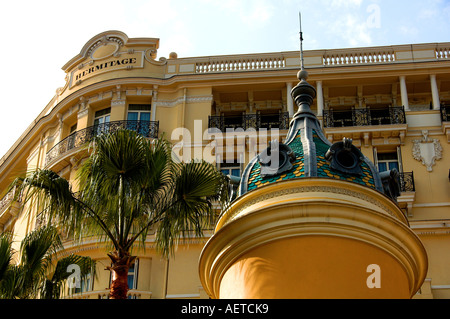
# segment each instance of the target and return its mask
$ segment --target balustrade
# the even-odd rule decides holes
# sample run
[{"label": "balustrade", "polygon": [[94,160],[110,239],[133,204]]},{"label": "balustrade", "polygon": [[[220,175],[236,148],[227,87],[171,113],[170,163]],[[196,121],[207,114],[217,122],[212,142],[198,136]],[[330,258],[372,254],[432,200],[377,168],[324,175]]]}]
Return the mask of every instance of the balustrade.
[{"label": "balustrade", "polygon": [[342,110],[334,110],[332,109],[323,111],[324,121],[324,127],[335,127],[358,126],[379,125],[402,124],[406,124],[406,118],[403,105],[402,107],[391,107],[379,109],[371,109],[370,107],[357,109],[357,108]]},{"label": "balustrade", "polygon": [[226,132],[226,129],[233,129],[242,128],[245,130],[249,128],[262,129],[288,129],[289,123],[289,116],[288,112],[281,112],[277,113],[266,114],[262,113],[246,114],[232,116],[228,116],[224,115],[220,116],[209,116],[208,128],[216,128],[223,132]]},{"label": "balustrade", "polygon": [[440,107],[441,120],[444,122],[446,121],[450,121],[450,104],[441,104]]},{"label": "balustrade", "polygon": [[[292,50],[292,52],[255,54],[249,55],[221,56],[206,58],[189,58],[185,59],[186,64],[194,65],[194,73],[232,72],[241,71],[261,71],[273,69],[295,68],[299,66],[295,61],[298,57],[298,52]],[[386,46],[382,47],[362,48],[356,48],[329,50],[305,51],[305,59],[310,58],[314,65],[307,65],[307,67],[333,66],[360,65],[396,63],[402,63],[405,59],[403,55],[397,59],[397,52],[403,53],[411,50],[411,47],[401,46]],[[450,59],[450,48],[444,43],[437,46],[430,44],[426,49],[435,51],[435,56],[437,60]],[[413,50],[423,51],[426,47],[422,47]]]},{"label": "balustrade", "polygon": [[104,133],[113,132],[119,129],[127,129],[132,130],[146,137],[157,138],[159,126],[159,121],[114,121],[88,127],[75,132],[62,140],[47,152],[45,161],[46,165],[62,154],[64,154],[70,150],[81,146],[91,141],[94,136]]},{"label": "balustrade", "polygon": [[279,69],[285,67],[285,61],[283,57],[257,57],[255,58],[240,58],[234,59],[232,58],[228,59],[203,62],[197,62],[195,67],[196,73],[224,72],[229,71],[249,71],[256,70]]},{"label": "balustrade", "polygon": [[435,51],[437,60],[438,59],[446,59],[450,58],[450,48],[437,48]]},{"label": "balustrade", "polygon": [[401,192],[413,192],[415,191],[415,187],[414,178],[413,172],[401,172],[400,175],[400,186]]},{"label": "balustrade", "polygon": [[[72,295],[65,297],[68,299],[109,299],[110,294],[110,290],[99,290],[95,291],[89,291]],[[152,293],[148,291],[143,291],[132,289],[130,289],[127,293],[128,300],[129,299],[151,299]]]},{"label": "balustrade", "polygon": [[325,54],[323,58],[323,65],[327,66],[336,65],[346,65],[361,64],[384,63],[390,63],[395,62],[395,55],[393,51],[370,52],[357,52],[333,53]]},{"label": "balustrade", "polygon": [[5,208],[9,206],[11,202],[15,199],[19,202],[21,201],[21,195],[17,193],[17,189],[18,190],[17,186],[14,186],[9,192],[5,194],[5,195],[0,201],[0,213],[4,211]]}]

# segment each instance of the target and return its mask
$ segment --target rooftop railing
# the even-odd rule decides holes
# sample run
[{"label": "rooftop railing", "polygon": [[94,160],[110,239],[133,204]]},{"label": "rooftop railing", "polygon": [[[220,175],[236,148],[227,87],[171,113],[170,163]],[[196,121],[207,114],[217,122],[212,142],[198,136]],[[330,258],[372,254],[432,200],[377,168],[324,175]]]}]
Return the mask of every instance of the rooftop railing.
[{"label": "rooftop railing", "polygon": [[363,50],[344,52],[331,52],[324,54],[323,59],[323,65],[327,66],[338,65],[353,65],[362,64],[385,63],[390,63],[395,62],[395,54],[393,50],[389,49],[384,49],[376,51],[368,50]]},{"label": "rooftop railing", "polygon": [[[310,50],[304,51],[304,59],[305,67],[309,69],[311,68],[367,65],[386,64],[392,64],[410,62],[450,60],[450,43],[445,42],[443,43],[434,43],[372,47],[354,48],[335,49],[329,50]],[[167,75],[184,74],[194,73],[199,74],[211,73],[260,71],[290,69],[298,69],[300,64],[298,51],[287,51],[283,52],[252,54],[228,55],[171,59],[167,60],[170,67]]]},{"label": "rooftop railing", "polygon": [[135,131],[146,137],[157,138],[159,127],[159,121],[139,121],[114,121],[92,126],[75,132],[59,142],[47,152],[45,162],[47,165],[58,157],[73,149],[77,148],[91,141],[94,136],[104,133],[114,132],[119,129],[127,129]]}]

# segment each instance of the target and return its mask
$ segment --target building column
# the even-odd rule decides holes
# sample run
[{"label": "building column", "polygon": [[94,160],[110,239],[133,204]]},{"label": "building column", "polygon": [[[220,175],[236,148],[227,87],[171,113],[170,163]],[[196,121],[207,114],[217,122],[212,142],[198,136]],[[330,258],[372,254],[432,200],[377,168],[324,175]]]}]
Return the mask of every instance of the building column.
[{"label": "building column", "polygon": [[405,110],[409,110],[409,105],[407,92],[405,76],[400,76],[400,82],[401,98],[403,106],[404,106]]},{"label": "building column", "polygon": [[433,110],[439,110],[440,108],[439,94],[436,79],[436,75],[432,74],[430,76],[431,88],[432,96]]},{"label": "building column", "polygon": [[323,92],[322,85],[322,81],[316,81],[317,99],[317,116],[322,116],[323,114],[324,105]]},{"label": "building column", "polygon": [[151,121],[156,121],[156,107],[158,91],[158,86],[154,84],[152,94],[151,112]]},{"label": "building column", "polygon": [[293,101],[291,94],[292,87],[292,83],[286,83],[287,91],[287,107],[290,119],[291,118],[292,118],[294,114],[294,110]]}]

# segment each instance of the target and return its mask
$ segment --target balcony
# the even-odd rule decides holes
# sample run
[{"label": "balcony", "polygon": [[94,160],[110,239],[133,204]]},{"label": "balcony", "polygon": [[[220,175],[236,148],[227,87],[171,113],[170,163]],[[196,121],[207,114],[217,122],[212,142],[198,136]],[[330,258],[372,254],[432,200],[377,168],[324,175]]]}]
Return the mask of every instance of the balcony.
[{"label": "balcony", "polygon": [[357,146],[369,146],[369,140],[371,140],[373,146],[391,144],[403,144],[407,128],[405,111],[403,106],[399,107],[371,108],[358,108],[333,110],[324,110],[323,115],[323,126],[328,139],[332,142],[337,140],[341,140],[344,137],[352,138]]},{"label": "balcony", "polygon": [[[87,292],[79,293],[72,295],[66,296],[65,299],[109,299],[110,289],[106,289],[104,290],[89,291]],[[127,294],[128,299],[151,299],[152,295],[152,292],[148,291],[144,291],[132,289],[130,289]]]},{"label": "balcony", "polygon": [[442,128],[443,132],[447,137],[447,142],[450,143],[450,103],[446,102],[448,103],[441,103],[440,108],[440,112],[442,124]]},{"label": "balcony", "polygon": [[412,217],[412,208],[415,201],[415,189],[414,176],[413,172],[400,172],[400,189],[401,195],[397,198],[397,202],[400,208],[405,211],[407,217]]},{"label": "balcony", "polygon": [[243,113],[242,115],[228,116],[209,116],[208,128],[216,128],[225,133],[227,129],[234,129],[241,128],[245,130],[252,128],[257,130],[262,129],[268,129],[266,130],[275,129],[286,130],[289,126],[289,116],[288,112],[281,112],[277,113],[273,113],[267,114],[263,113],[247,114]]},{"label": "balcony", "polygon": [[442,122],[445,122],[450,121],[450,103],[441,103],[440,107],[440,111],[441,117]]},{"label": "balcony", "polygon": [[10,222],[12,217],[16,217],[19,211],[21,202],[21,194],[18,193],[18,187],[14,186],[0,201],[0,231],[3,231]]},{"label": "balcony", "polygon": [[359,109],[355,108],[343,110],[334,110],[332,109],[323,111],[324,121],[324,127],[337,127],[358,126],[381,125],[406,124],[406,118],[404,108],[403,106],[399,107],[391,107],[379,109],[367,107]]},{"label": "balcony", "polygon": [[414,177],[413,172],[401,172],[400,175],[400,186],[401,192],[415,192],[415,190]]},{"label": "balcony", "polygon": [[100,134],[113,132],[119,129],[127,129],[135,131],[144,136],[150,138],[157,138],[159,127],[159,121],[114,121],[92,126],[75,132],[62,140],[47,152],[45,160],[45,165],[47,166],[57,158],[73,149],[75,149],[91,141],[93,137]]}]

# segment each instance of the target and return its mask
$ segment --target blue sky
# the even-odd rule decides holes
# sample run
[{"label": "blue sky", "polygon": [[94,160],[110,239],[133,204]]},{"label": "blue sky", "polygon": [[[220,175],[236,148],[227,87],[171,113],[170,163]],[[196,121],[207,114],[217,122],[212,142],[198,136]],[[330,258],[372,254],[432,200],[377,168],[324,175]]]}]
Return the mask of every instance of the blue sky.
[{"label": "blue sky", "polygon": [[131,37],[153,37],[160,38],[158,57],[167,57],[171,51],[177,52],[179,57],[289,51],[299,49],[299,30],[298,11],[302,12],[304,50],[450,41],[450,0],[308,0],[125,0],[79,0],[75,1],[27,0],[3,2],[0,14],[1,41],[0,60],[2,64],[0,82],[0,157],[4,155],[55,94],[56,89],[64,85],[64,73],[60,68],[78,53],[86,42],[98,33],[109,30],[121,30]]}]

